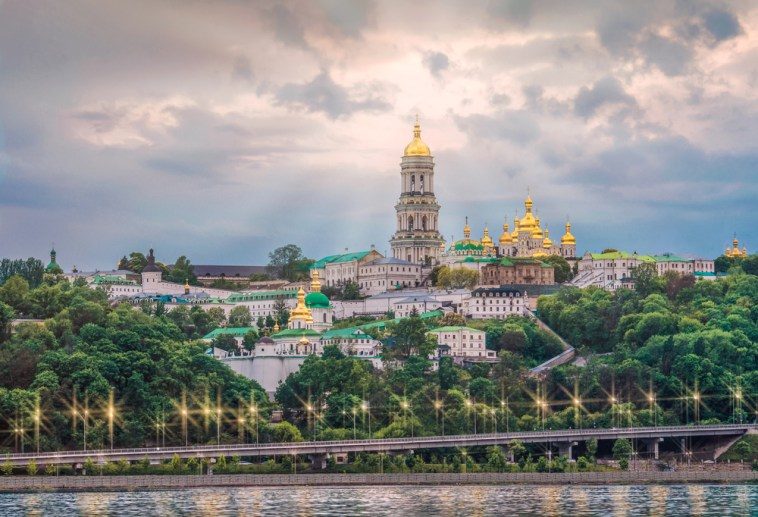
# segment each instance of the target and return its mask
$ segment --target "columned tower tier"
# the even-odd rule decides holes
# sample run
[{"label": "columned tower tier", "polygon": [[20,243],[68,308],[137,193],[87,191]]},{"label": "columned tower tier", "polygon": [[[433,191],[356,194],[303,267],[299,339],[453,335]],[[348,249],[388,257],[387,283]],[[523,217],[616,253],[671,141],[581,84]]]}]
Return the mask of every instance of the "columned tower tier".
[{"label": "columned tower tier", "polygon": [[444,241],[439,231],[439,207],[434,194],[434,162],[428,146],[420,139],[421,130],[417,120],[414,128],[412,141],[406,146],[401,162],[401,193],[399,201],[395,206],[397,219],[396,232],[390,241],[392,252],[395,258],[421,264],[436,264],[439,260],[439,253]]}]

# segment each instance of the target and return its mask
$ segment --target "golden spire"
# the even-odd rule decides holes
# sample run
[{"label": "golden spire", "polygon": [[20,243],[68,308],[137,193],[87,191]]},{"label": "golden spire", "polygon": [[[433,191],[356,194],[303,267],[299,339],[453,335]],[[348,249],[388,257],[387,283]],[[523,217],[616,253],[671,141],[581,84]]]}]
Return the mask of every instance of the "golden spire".
[{"label": "golden spire", "polygon": [[279,320],[275,321],[275,324],[272,330],[273,330],[274,333],[278,333],[280,331],[280,327],[278,321]]},{"label": "golden spire", "polygon": [[429,148],[421,139],[421,132],[420,125],[418,121],[418,114],[416,117],[416,122],[414,126],[412,141],[405,147],[404,156],[432,156]]},{"label": "golden spire", "polygon": [[305,292],[302,287],[300,287],[297,294],[297,303],[296,307],[292,311],[290,317],[290,321],[297,320],[302,320],[308,323],[313,323],[313,318],[310,309],[308,309],[305,303]]},{"label": "golden spire", "polygon": [[575,237],[571,234],[571,223],[567,220],[565,227],[565,233],[561,239],[561,245],[575,245],[576,241]]},{"label": "golden spire", "polygon": [[184,289],[184,293],[185,295],[190,294],[190,287],[188,283],[188,279],[185,280]]},{"label": "golden spire", "polygon": [[321,285],[319,277],[318,269],[311,269],[311,282],[310,286],[311,292],[321,292]]},{"label": "golden spire", "polygon": [[490,248],[493,247],[493,242],[489,234],[488,227],[487,228],[486,224],[483,232],[483,236],[481,240],[481,244],[486,248]]},{"label": "golden spire", "polygon": [[551,249],[553,244],[552,241],[549,237],[549,231],[546,227],[545,232],[545,236],[543,242],[543,248],[545,249]]},{"label": "golden spire", "polygon": [[468,218],[466,215],[465,220],[465,225],[463,231],[465,240],[469,240],[470,238],[471,232],[471,228],[468,223]]}]

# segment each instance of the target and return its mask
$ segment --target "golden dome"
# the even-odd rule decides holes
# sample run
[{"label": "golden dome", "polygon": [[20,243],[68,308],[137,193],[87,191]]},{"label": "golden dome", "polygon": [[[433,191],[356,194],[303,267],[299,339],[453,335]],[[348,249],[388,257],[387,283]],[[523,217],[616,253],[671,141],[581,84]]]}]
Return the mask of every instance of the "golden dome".
[{"label": "golden dome", "polygon": [[[532,213],[533,202],[530,196],[528,195],[524,202],[525,210],[525,216],[519,220],[518,227],[518,232],[530,232],[534,236],[536,230],[538,229],[539,225],[537,220]],[[541,239],[541,229],[539,232]]]},{"label": "golden dome", "polygon": [[468,223],[468,219],[466,215],[465,221],[465,225],[463,231],[465,241],[470,239],[471,232],[471,228]]},{"label": "golden dome", "polygon": [[519,224],[519,219],[516,215],[516,217],[514,217],[514,230],[511,234],[511,237],[513,242],[517,242],[518,240]]},{"label": "golden dome", "polygon": [[506,221],[503,225],[503,232],[500,237],[498,242],[502,245],[511,244],[512,242],[512,236],[510,232],[509,233],[509,228],[507,223]]},{"label": "golden dome", "polygon": [[303,336],[299,339],[298,344],[303,345],[305,345],[310,344],[309,340],[304,336]]},{"label": "golden dome", "polygon": [[310,286],[311,292],[321,292],[321,285],[318,270],[312,268],[311,273],[311,284]]},{"label": "golden dome", "polygon": [[545,232],[545,236],[543,242],[543,247],[544,249],[548,249],[552,248],[553,243],[551,239],[549,237],[549,231],[546,227]]},{"label": "golden dome", "polygon": [[482,239],[481,240],[482,245],[485,247],[493,247],[494,244],[492,239],[489,234],[489,232],[487,226],[485,226]]},{"label": "golden dome", "polygon": [[575,245],[576,241],[575,237],[571,234],[571,223],[567,221],[565,227],[565,233],[561,239],[561,245]]},{"label": "golden dome", "polygon": [[189,294],[190,292],[190,287],[188,283],[188,280],[185,280],[184,288],[184,292],[185,294]]},{"label": "golden dome", "polygon": [[418,121],[418,117],[417,117],[413,132],[413,138],[409,144],[404,148],[404,156],[432,156],[429,148],[421,139],[421,130]]},{"label": "golden dome", "polygon": [[739,248],[739,242],[735,235],[732,242],[732,248],[727,248],[724,253],[725,256],[731,258],[748,257],[747,247]]},{"label": "golden dome", "polygon": [[548,254],[541,250],[538,250],[532,254],[532,257],[539,258],[548,256]]},{"label": "golden dome", "polygon": [[272,330],[273,330],[274,333],[276,333],[280,331],[280,327],[278,321],[276,321],[274,326]]},{"label": "golden dome", "polygon": [[295,308],[291,311],[290,320],[303,320],[307,323],[313,323],[313,318],[311,312],[307,307],[305,303],[305,292],[302,287],[300,287],[297,294],[297,304]]}]

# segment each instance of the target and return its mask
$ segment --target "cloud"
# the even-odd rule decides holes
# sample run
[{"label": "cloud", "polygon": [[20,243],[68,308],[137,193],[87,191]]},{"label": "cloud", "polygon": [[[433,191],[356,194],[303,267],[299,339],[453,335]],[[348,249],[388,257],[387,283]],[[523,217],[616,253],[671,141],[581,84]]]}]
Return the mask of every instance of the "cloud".
[{"label": "cloud", "polygon": [[441,78],[441,73],[449,68],[450,62],[448,56],[441,52],[428,52],[424,54],[423,61],[424,65],[435,78]]},{"label": "cloud", "polygon": [[278,39],[286,44],[306,49],[310,48],[305,39],[305,31],[303,25],[300,20],[295,14],[282,4],[276,4],[268,14],[272,22],[275,35]]},{"label": "cloud", "polygon": [[650,34],[642,43],[640,47],[642,51],[646,56],[648,62],[656,66],[665,74],[669,76],[674,76],[681,75],[686,71],[693,56],[694,52],[692,48],[674,40],[653,34]]},{"label": "cloud", "polygon": [[232,79],[247,82],[252,82],[254,77],[251,62],[247,57],[239,55],[234,60],[232,70]]},{"label": "cloud", "polygon": [[480,139],[493,140],[505,140],[519,144],[527,144],[540,136],[540,129],[533,115],[527,111],[519,110],[503,110],[493,117],[481,114],[476,114],[463,117],[459,116],[455,117],[457,126],[468,135],[471,142]]},{"label": "cloud", "polygon": [[704,26],[715,39],[718,43],[719,42],[733,38],[742,33],[742,28],[736,16],[732,13],[726,10],[718,9],[712,9],[703,16]]},{"label": "cloud", "polygon": [[634,108],[637,104],[634,98],[626,92],[620,82],[615,77],[607,76],[593,83],[591,88],[584,86],[580,89],[574,100],[574,112],[579,116],[585,118],[589,118],[595,115],[599,109],[605,106],[616,106],[620,105]]},{"label": "cloud", "polygon": [[310,112],[321,112],[333,119],[349,116],[359,111],[376,112],[388,111],[392,105],[376,92],[375,86],[360,94],[357,88],[349,88],[343,87],[334,82],[328,72],[323,71],[312,80],[306,83],[290,83],[282,86],[276,94],[276,100],[281,104],[303,109]]}]

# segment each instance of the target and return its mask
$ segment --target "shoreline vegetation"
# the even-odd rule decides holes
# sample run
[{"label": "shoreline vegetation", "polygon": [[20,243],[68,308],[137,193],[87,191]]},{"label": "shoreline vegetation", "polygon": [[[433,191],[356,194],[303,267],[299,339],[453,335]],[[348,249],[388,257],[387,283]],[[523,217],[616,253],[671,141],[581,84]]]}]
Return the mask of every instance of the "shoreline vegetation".
[{"label": "shoreline vegetation", "polygon": [[758,483],[758,472],[752,471],[683,471],[669,472],[647,471],[628,471],[549,473],[452,473],[358,474],[323,473],[258,475],[254,474],[111,476],[72,476],[6,477],[0,478],[0,493],[66,491],[163,490],[220,487],[261,486],[266,487],[289,486],[350,486],[417,485],[509,485],[513,484],[544,485],[679,484],[686,483],[753,484]]}]

